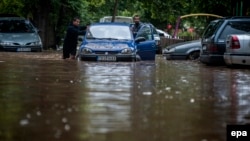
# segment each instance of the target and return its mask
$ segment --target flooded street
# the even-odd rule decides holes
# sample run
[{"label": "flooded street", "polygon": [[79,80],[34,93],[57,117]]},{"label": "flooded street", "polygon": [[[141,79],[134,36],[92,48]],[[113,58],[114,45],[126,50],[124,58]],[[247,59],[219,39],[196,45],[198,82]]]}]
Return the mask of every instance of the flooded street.
[{"label": "flooded street", "polygon": [[166,60],[161,56],[157,56],[156,62],[83,62],[75,60],[62,60],[60,52],[52,52],[32,53],[22,53],[0,52],[0,141],[226,141],[226,124],[250,124],[250,68],[234,69],[223,66],[208,66],[192,61],[172,61]]}]

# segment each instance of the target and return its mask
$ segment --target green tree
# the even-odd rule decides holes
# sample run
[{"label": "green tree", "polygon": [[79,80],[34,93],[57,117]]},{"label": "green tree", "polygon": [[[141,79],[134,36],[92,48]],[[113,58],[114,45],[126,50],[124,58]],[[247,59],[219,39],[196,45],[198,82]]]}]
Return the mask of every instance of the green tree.
[{"label": "green tree", "polygon": [[[55,48],[57,43],[57,39],[63,38],[65,33],[66,28],[69,23],[73,17],[78,16],[81,18],[81,25],[94,22],[98,22],[101,17],[108,15],[114,15],[115,12],[116,15],[131,16],[138,13],[141,17],[142,21],[149,22],[160,28],[164,28],[168,23],[175,24],[177,17],[183,15],[193,13],[210,13],[225,16],[230,15],[231,11],[230,9],[231,5],[231,1],[209,0],[167,0],[169,1],[161,0],[156,0],[152,1],[146,0],[138,0],[136,1],[128,0],[63,0],[0,0],[0,13],[6,13],[15,14],[31,19],[35,25],[37,27],[41,30],[40,34],[44,45],[44,49]],[[195,19],[191,19],[190,21],[196,22],[201,19],[197,18]],[[208,19],[204,21],[202,22],[207,22],[211,19]]]}]

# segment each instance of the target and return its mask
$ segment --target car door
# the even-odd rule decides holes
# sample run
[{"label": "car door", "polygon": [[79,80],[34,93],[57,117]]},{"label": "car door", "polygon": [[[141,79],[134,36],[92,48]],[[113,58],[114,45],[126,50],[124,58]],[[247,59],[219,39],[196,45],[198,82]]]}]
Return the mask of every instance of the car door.
[{"label": "car door", "polygon": [[156,46],[156,45],[152,31],[152,27],[149,25],[143,25],[138,32],[136,36],[136,38],[145,38],[145,41],[143,41],[136,43],[138,52],[136,53],[140,56],[141,60],[155,60]]}]

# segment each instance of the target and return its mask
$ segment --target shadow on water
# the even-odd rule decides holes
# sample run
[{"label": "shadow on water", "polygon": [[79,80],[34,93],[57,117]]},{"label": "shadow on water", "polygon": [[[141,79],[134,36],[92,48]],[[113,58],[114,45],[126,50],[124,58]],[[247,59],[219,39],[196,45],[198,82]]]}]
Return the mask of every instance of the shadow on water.
[{"label": "shadow on water", "polygon": [[0,53],[0,140],[7,141],[21,140],[32,141],[56,140],[65,141],[136,141],[140,140],[149,141],[222,141],[226,140],[226,124],[249,124],[250,114],[250,97],[249,99],[250,89],[248,86],[250,81],[250,71],[247,69],[232,69],[222,66],[212,67],[203,65],[197,62],[185,61],[168,61],[158,56],[156,62],[125,62],[119,63],[91,62],[85,62],[70,60],[60,60],[60,54],[46,52],[42,54],[17,53]]}]

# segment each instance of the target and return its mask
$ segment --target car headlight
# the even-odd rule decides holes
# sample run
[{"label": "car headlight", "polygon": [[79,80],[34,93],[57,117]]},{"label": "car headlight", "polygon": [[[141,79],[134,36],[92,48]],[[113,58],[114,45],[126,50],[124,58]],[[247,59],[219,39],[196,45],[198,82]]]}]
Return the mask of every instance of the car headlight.
[{"label": "car headlight", "polygon": [[11,42],[0,42],[0,45],[3,46],[10,46],[14,44]]},{"label": "car headlight", "polygon": [[81,53],[86,54],[91,54],[92,52],[92,50],[88,48],[83,48],[81,51]]},{"label": "car headlight", "polygon": [[32,46],[41,46],[42,44],[42,42],[40,41],[36,41],[38,42],[33,42],[29,44]]},{"label": "car headlight", "polygon": [[131,48],[126,48],[122,50],[121,53],[124,54],[132,54],[132,52],[133,52]]},{"label": "car headlight", "polygon": [[163,54],[168,54],[174,52],[175,52],[175,48],[166,48],[163,50]]}]

